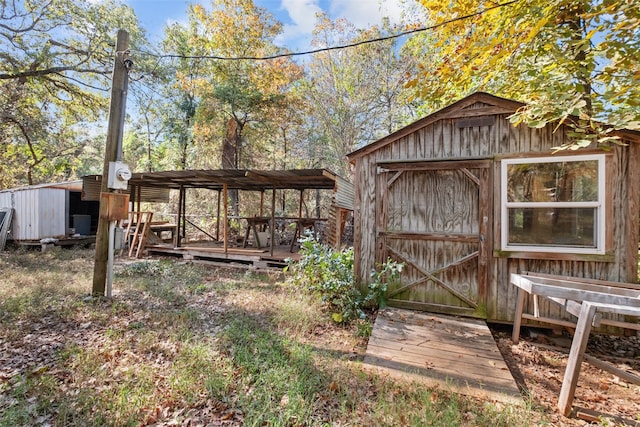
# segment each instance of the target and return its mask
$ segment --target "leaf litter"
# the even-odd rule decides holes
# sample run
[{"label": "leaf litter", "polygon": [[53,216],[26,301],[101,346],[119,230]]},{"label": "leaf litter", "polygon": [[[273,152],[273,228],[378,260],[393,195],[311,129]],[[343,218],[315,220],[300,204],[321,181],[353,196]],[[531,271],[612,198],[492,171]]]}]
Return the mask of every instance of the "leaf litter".
[{"label": "leaf litter", "polygon": [[[176,364],[183,363],[189,369],[184,350],[194,339],[211,349],[215,349],[225,325],[238,309],[248,313],[265,326],[274,315],[274,308],[267,292],[280,292],[271,281],[253,277],[240,278],[253,284],[242,292],[234,292],[241,273],[228,269],[207,270],[194,288],[174,289],[175,294],[160,295],[162,275],[142,286],[133,284],[130,277],[118,276],[112,300],[94,300],[81,291],[46,294],[37,313],[0,308],[0,413],[10,410],[22,401],[28,415],[23,416],[24,425],[64,425],[66,412],[80,417],[95,409],[82,398],[89,391],[112,393],[137,374],[141,379],[138,386],[149,391],[138,395],[139,400],[147,398],[129,418],[110,422],[146,426],[236,426],[243,425],[246,415],[238,405],[242,391],[231,387],[225,396],[212,396],[206,389],[174,384]],[[495,336],[508,365],[535,404],[542,408],[545,417],[556,426],[582,426],[589,422],[561,417],[555,408],[568,352],[539,344],[540,339],[524,339],[517,345],[512,344],[507,333],[498,331]],[[574,404],[620,419],[638,421],[640,414],[640,388],[584,363]],[[337,363],[331,356],[338,355],[341,364],[361,361],[366,347],[366,339],[356,337],[352,330],[327,323],[315,323],[298,331],[297,339],[322,350],[318,364]],[[366,381],[335,377],[318,396],[315,404],[319,419],[331,419],[342,407],[336,395],[346,394],[359,404],[353,410],[360,420],[367,420],[378,392],[375,378],[369,377]],[[638,372],[640,365],[640,344],[637,337],[598,337],[591,339],[589,351],[623,369]],[[49,406],[24,392],[29,382],[47,386],[49,380],[55,383],[47,397]],[[81,286],[89,286],[90,262],[85,266],[75,263],[69,274],[85,276]],[[274,404],[284,410],[291,404],[291,397],[285,394],[277,397]],[[120,395],[111,398],[126,406],[132,391],[120,390]],[[0,281],[0,297],[6,299],[18,293],[10,286],[3,292],[4,282]],[[396,392],[384,391],[384,400],[394,402]],[[467,411],[463,417],[471,426],[476,415]],[[233,378],[240,378],[244,371],[236,369],[228,374]],[[438,393],[431,393],[431,401],[439,401]],[[203,358],[215,357],[215,350]],[[220,347],[221,352],[234,351]],[[590,423],[596,425],[605,418]]]}]

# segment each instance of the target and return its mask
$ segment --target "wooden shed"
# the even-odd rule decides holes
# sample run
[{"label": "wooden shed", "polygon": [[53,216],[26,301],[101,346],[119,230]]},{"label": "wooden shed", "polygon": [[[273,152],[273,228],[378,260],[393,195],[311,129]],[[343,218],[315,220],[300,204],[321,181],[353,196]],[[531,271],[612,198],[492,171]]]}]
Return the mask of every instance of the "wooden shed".
[{"label": "wooden shed", "polygon": [[[624,145],[605,150],[592,148],[554,153],[552,148],[570,142],[569,127],[555,124],[540,128],[512,125],[508,117],[524,104],[483,93],[475,93],[348,155],[355,168],[354,244],[356,276],[362,286],[368,282],[371,270],[389,257],[405,264],[400,283],[390,285],[387,296],[389,305],[435,312],[471,316],[499,322],[513,322],[517,289],[510,282],[510,273],[533,272],[623,282],[637,282],[640,191],[640,133],[631,131],[618,132]],[[552,303],[529,301],[530,309],[553,318],[567,318],[566,312]]]}]

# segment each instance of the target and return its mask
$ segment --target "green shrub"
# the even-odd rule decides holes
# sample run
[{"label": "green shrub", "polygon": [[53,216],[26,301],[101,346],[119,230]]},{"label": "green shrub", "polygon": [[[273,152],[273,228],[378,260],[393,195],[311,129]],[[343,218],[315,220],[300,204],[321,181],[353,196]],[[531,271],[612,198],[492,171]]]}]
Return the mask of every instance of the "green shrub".
[{"label": "green shrub", "polygon": [[347,323],[355,319],[362,319],[366,317],[363,309],[374,309],[385,306],[386,302],[384,298],[387,288],[387,283],[393,280],[398,280],[403,265],[390,259],[380,266],[380,270],[371,272],[371,280],[366,293],[362,293],[356,286],[353,267],[354,257],[353,248],[345,248],[341,250],[336,250],[320,243],[308,236],[301,241],[301,259],[297,262],[291,262],[287,268],[291,275],[288,279],[289,283],[318,295],[331,313],[332,319],[338,323]]},{"label": "green shrub", "polygon": [[396,284],[400,279],[400,274],[404,266],[404,263],[399,263],[389,258],[388,258],[386,262],[378,265],[378,269],[371,271],[370,276],[371,279],[368,286],[368,291],[363,303],[364,307],[372,309],[383,308],[387,306],[386,301],[386,294],[389,284]]},{"label": "green shrub", "polygon": [[362,302],[362,295],[355,286],[353,268],[353,248],[347,248],[338,251],[317,242],[311,237],[306,237],[301,240],[300,261],[290,263],[287,270],[292,274],[289,279],[290,283],[318,295],[331,313],[334,320],[339,323],[365,317],[360,307]]}]

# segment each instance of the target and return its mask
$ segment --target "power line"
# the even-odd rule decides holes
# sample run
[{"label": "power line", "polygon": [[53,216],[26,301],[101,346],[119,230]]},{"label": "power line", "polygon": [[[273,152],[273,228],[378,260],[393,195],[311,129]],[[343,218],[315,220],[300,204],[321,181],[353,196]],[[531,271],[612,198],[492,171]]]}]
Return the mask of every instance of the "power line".
[{"label": "power line", "polygon": [[253,60],[258,61],[289,57],[308,55],[323,52],[345,49],[362,45],[385,41],[417,33],[436,29],[458,21],[466,20],[483,14],[492,10],[508,6],[521,0],[512,0],[504,3],[500,3],[495,5],[470,14],[458,17],[433,25],[405,31],[387,36],[364,40],[342,45],[321,48],[300,52],[290,52],[264,56],[248,56],[230,57],[215,55],[188,55],[166,54],[160,55],[147,52],[140,52],[148,55],[156,57],[160,59],[166,58],[185,59],[208,59],[234,61],[247,60]]}]

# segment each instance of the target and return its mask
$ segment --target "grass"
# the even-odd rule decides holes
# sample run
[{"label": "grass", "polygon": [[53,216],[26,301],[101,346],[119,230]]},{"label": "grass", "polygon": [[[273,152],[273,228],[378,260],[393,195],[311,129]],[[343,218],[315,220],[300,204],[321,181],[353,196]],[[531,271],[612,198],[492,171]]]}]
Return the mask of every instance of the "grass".
[{"label": "grass", "polygon": [[46,253],[22,252],[0,255],[0,388],[0,426],[52,425],[57,426],[136,426],[157,423],[227,424],[253,426],[386,426],[459,425],[524,426],[544,424],[544,414],[534,408],[492,404],[411,383],[397,381],[363,369],[360,362],[366,343],[366,322],[342,328],[333,324],[314,297],[283,285],[280,275],[263,275],[162,261],[143,261],[117,266],[112,300],[90,298],[93,261],[91,251],[64,251]]}]

